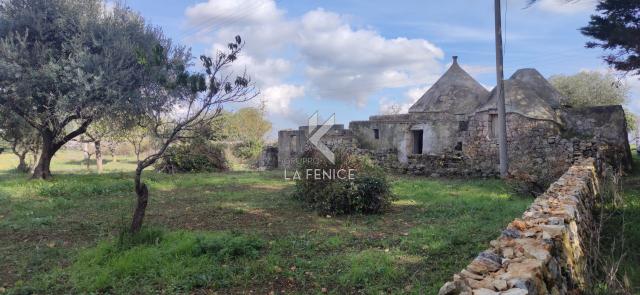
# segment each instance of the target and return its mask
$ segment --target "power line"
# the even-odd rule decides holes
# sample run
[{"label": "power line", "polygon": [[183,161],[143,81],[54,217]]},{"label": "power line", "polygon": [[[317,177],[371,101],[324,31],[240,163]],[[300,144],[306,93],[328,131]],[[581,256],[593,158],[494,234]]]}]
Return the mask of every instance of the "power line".
[{"label": "power line", "polygon": [[184,33],[180,37],[182,38],[191,37],[200,33],[205,32],[212,31],[211,27],[216,26],[222,28],[232,26],[241,23],[243,19],[250,15],[254,10],[258,9],[263,6],[265,2],[259,0],[257,1],[249,1],[243,2],[244,6],[242,7],[232,14],[222,15],[218,18],[213,17],[204,19],[196,22],[191,29]]}]

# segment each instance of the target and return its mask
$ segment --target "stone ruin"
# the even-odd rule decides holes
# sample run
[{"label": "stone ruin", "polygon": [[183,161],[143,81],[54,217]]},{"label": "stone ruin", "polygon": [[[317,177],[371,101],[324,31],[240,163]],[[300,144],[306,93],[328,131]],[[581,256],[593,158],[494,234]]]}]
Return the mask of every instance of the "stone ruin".
[{"label": "stone ruin", "polygon": [[[352,121],[346,130],[343,125],[334,125],[321,140],[331,148],[343,147],[370,157],[382,167],[395,172],[431,176],[495,176],[499,174],[496,90],[490,92],[463,70],[454,56],[452,65],[436,83],[404,114],[371,116],[367,121]],[[562,104],[562,95],[535,69],[520,69],[504,82],[506,107],[508,153],[510,162],[509,173],[519,179],[534,182],[542,182],[543,178],[555,179],[563,173],[578,159],[592,157],[609,163],[619,169],[629,169],[631,164],[631,154],[627,138],[625,115],[621,105],[575,108]],[[295,130],[283,130],[278,133],[277,162],[279,167],[290,167],[303,152],[308,143],[309,126],[302,126]]]},{"label": "stone ruin", "polygon": [[[498,238],[490,243],[491,247],[480,254],[440,289],[439,295],[501,294],[506,295],[543,294],[582,294],[591,278],[589,271],[593,229],[597,222],[591,211],[604,197],[603,192],[621,172],[631,169],[631,154],[624,111],[620,105],[575,108],[564,104],[562,95],[535,69],[520,69],[504,82],[505,89],[509,175],[521,181],[543,184],[542,191],[522,217],[511,222]],[[389,171],[428,176],[499,176],[496,90],[489,92],[461,68],[454,57],[453,64],[437,82],[404,114],[371,116],[369,120],[351,122],[346,130],[343,125],[334,125],[321,140],[331,148],[343,148],[369,157]],[[296,130],[283,130],[278,133],[277,162],[279,167],[291,167],[308,146],[309,126],[302,126]]]},{"label": "stone ruin", "polygon": [[278,148],[274,146],[267,146],[262,149],[261,153],[258,158],[257,167],[262,170],[270,170],[278,168]]}]

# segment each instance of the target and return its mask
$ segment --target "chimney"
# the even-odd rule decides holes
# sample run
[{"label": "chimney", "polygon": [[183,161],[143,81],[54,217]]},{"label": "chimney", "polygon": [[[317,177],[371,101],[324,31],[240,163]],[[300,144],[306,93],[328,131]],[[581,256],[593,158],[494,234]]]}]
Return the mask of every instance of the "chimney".
[{"label": "chimney", "polygon": [[452,56],[453,62],[455,64],[457,64],[458,56]]}]

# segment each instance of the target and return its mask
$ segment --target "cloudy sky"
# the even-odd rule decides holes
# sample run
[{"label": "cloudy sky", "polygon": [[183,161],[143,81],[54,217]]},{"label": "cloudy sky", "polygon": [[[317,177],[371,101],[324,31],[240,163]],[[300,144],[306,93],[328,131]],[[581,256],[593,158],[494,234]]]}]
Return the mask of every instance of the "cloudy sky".
[{"label": "cloudy sky", "polygon": [[[126,4],[138,11],[150,22],[163,28],[166,34],[177,42],[190,46],[194,55],[211,54],[225,45],[236,35],[241,35],[246,44],[245,51],[236,64],[236,70],[247,70],[260,89],[261,95],[253,104],[263,103],[270,119],[274,124],[273,138],[277,129],[295,128],[317,110],[325,119],[335,112],[337,123],[346,123],[388,111],[391,106],[401,106],[405,111],[451,64],[451,56],[457,55],[462,66],[488,89],[495,85],[495,55],[493,35],[493,0],[399,0],[395,1],[363,0],[186,0],[180,1],[158,0],[126,0]],[[567,3],[563,0],[544,0],[527,9],[526,0],[503,0],[505,40],[505,74],[507,78],[518,68],[533,67],[546,76],[557,74],[572,74],[582,70],[605,71],[608,67],[598,58],[604,53],[597,49],[584,49],[585,38],[577,29],[587,24],[596,2],[589,0]],[[634,91],[629,107],[640,114],[640,83],[637,78],[631,78],[630,83]]]}]

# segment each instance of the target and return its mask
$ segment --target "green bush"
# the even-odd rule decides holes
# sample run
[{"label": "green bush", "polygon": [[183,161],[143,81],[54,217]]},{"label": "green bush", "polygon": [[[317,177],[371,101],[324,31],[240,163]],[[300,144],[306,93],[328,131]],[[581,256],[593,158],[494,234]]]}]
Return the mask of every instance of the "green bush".
[{"label": "green bush", "polygon": [[199,172],[214,172],[225,171],[229,169],[226,157],[222,146],[206,142],[193,142],[186,144],[182,144],[169,147],[166,152],[164,157],[155,166],[157,171],[168,173]]},{"label": "green bush", "polygon": [[[296,183],[294,197],[307,203],[321,214],[350,214],[357,213],[370,214],[383,212],[390,204],[394,197],[390,190],[390,185],[383,171],[372,163],[368,158],[351,154],[347,152],[339,150],[335,152],[335,163],[331,163],[315,150],[307,150],[302,156],[297,170],[301,177]],[[308,169],[323,171],[336,171],[354,169],[353,178],[335,179],[317,179],[307,176]]]},{"label": "green bush", "polygon": [[232,147],[232,152],[235,157],[245,160],[253,159],[257,159],[261,152],[263,146],[262,142],[250,140],[251,141],[240,142],[242,143],[237,144]]}]

